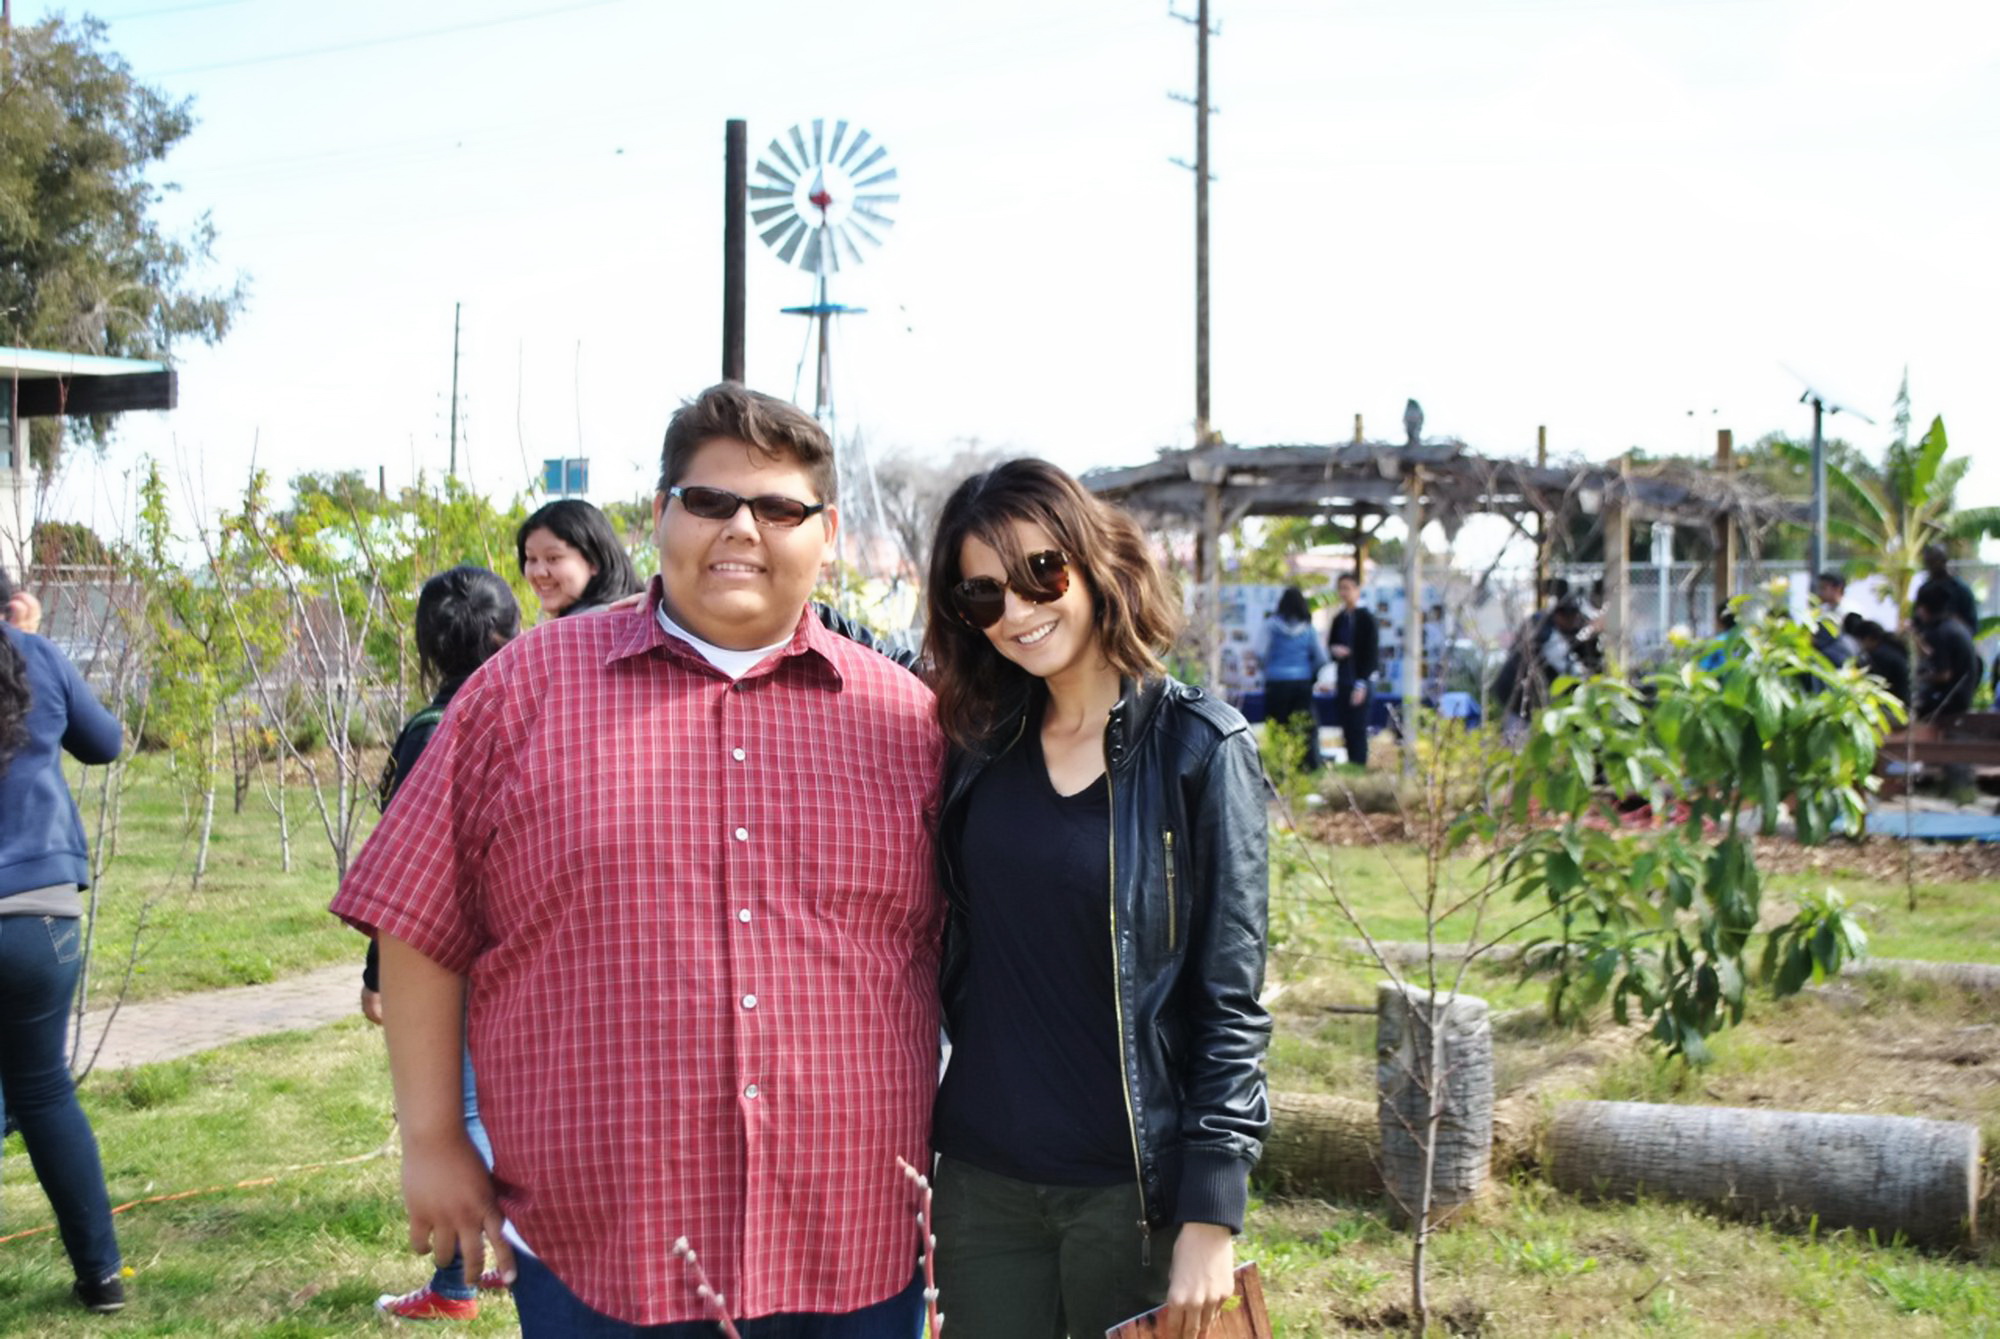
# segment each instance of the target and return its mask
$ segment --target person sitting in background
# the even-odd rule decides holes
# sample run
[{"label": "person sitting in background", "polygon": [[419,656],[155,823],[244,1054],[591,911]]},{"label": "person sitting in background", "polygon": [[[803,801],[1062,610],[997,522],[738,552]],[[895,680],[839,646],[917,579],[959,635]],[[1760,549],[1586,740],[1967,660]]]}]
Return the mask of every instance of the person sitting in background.
[{"label": "person sitting in background", "polygon": [[74,1090],[68,1063],[68,1024],[81,966],[82,891],[90,882],[90,855],[81,818],[62,768],[64,751],[88,766],[110,763],[122,752],[122,726],[99,702],[72,663],[50,641],[23,631],[12,620],[39,615],[39,606],[18,600],[9,575],[0,570],[0,605],[9,617],[0,623],[0,1098],[18,1129],[56,1218],[61,1241],[74,1273],[73,1296],[91,1312],[114,1313],[125,1305],[121,1263],[97,1141]]},{"label": "person sitting in background", "polygon": [[1907,708],[1910,702],[1911,680],[1910,660],[1902,642],[1873,620],[1860,620],[1854,634],[1862,652],[1862,665],[1867,672],[1884,681],[1891,693]]},{"label": "person sitting in background", "polygon": [[1712,672],[1721,669],[1727,658],[1727,643],[1737,636],[1737,619],[1734,611],[1728,603],[1722,603],[1717,610],[1717,633],[1714,646],[1698,661],[1698,668]]},{"label": "person sitting in background", "polygon": [[1317,771],[1322,764],[1313,699],[1314,680],[1329,658],[1310,621],[1310,608],[1302,591],[1294,585],[1283,591],[1273,616],[1267,621],[1259,651],[1263,671],[1265,718],[1270,729],[1303,735],[1303,766],[1308,772]]},{"label": "person sitting in background", "polygon": [[1948,550],[1941,544],[1933,543],[1925,546],[1921,556],[1928,576],[1918,590],[1918,596],[1934,587],[1938,588],[1946,602],[1945,609],[1962,623],[1969,633],[1976,633],[1979,621],[1977,601],[1971,589],[1950,571]]},{"label": "person sitting in background", "polygon": [[1359,579],[1349,572],[1338,577],[1337,588],[1341,604],[1329,630],[1328,651],[1337,667],[1335,693],[1348,764],[1365,767],[1367,763],[1371,683],[1379,668],[1379,629],[1373,613],[1361,605]]},{"label": "person sitting in background", "polygon": [[1925,653],[1917,687],[1917,718],[1927,722],[1969,711],[1982,667],[1968,627],[1952,612],[1953,598],[1949,587],[1934,581],[1919,589],[1912,612]]},{"label": "person sitting in background", "polygon": [[1847,584],[1843,575],[1829,571],[1818,574],[1814,581],[1814,595],[1819,605],[1813,626],[1812,637],[1814,648],[1836,666],[1846,664],[1858,658],[1860,651],[1856,641],[1846,633],[1844,626],[1836,626],[1831,622],[1838,619]]}]

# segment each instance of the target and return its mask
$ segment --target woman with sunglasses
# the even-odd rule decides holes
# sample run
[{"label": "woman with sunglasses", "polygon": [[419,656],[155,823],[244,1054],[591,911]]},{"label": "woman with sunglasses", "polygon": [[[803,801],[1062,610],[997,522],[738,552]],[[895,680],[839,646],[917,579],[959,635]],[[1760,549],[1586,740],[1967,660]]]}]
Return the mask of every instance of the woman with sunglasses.
[{"label": "woman with sunglasses", "polygon": [[1158,658],[1178,631],[1178,606],[1138,525],[1044,461],[1015,460],[964,481],[945,504],[931,555],[926,649],[942,727],[953,745],[941,799],[937,855],[948,906],[941,989],[952,1048],[934,1119],[939,1289],[958,1339],[1092,1339],[1138,1312],[1169,1304],[1165,1334],[1193,1339],[1232,1292],[1233,1245],[1269,1116],[1262,1065],[1271,1023],[1261,1004],[1267,885],[1265,785],[1252,735],[1235,709],[1164,674]]}]

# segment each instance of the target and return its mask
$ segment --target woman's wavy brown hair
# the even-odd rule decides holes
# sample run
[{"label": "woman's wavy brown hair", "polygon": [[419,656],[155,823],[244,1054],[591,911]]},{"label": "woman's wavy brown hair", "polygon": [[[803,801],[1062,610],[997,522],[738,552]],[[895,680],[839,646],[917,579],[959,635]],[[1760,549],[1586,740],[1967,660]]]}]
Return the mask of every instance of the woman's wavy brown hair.
[{"label": "woman's wavy brown hair", "polygon": [[1025,458],[1009,461],[962,481],[943,506],[932,546],[928,577],[925,646],[942,729],[957,746],[977,750],[1025,699],[1033,677],[998,653],[985,633],[962,620],[951,599],[951,590],[963,579],[959,561],[966,538],[976,537],[999,553],[1013,585],[1031,587],[1012,522],[1032,522],[1047,531],[1068,559],[1073,580],[1081,580],[1092,597],[1093,623],[1104,658],[1123,677],[1138,680],[1161,673],[1160,655],[1171,645],[1181,626],[1179,600],[1151,552],[1145,536],[1130,514],[1094,496],[1069,474],[1046,461]]}]

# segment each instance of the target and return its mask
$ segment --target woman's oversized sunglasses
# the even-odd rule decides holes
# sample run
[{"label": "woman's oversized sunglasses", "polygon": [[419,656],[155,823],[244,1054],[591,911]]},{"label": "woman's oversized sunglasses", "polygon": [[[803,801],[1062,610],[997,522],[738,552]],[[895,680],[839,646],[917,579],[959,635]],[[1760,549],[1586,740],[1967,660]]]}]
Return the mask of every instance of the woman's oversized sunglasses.
[{"label": "woman's oversized sunglasses", "polygon": [[745,497],[723,489],[704,486],[674,486],[667,490],[670,497],[678,499],[689,514],[706,520],[727,521],[747,504],[757,524],[769,527],[792,528],[799,526],[808,518],[825,510],[825,503],[809,503],[781,495],[764,495]]},{"label": "woman's oversized sunglasses", "polygon": [[1023,563],[1029,582],[1025,586],[988,577],[966,578],[952,587],[950,593],[953,605],[961,618],[972,627],[983,630],[993,627],[1005,614],[1005,591],[1011,586],[1022,599],[1035,604],[1046,604],[1061,598],[1069,590],[1070,574],[1066,555],[1056,550],[1044,550],[1024,555]]}]

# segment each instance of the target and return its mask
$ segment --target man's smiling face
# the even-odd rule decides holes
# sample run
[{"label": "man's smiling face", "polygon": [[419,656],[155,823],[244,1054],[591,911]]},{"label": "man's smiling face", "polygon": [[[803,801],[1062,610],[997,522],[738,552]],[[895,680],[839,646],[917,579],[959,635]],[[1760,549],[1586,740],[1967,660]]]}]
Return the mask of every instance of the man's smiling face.
[{"label": "man's smiling face", "polygon": [[[774,645],[792,635],[837,534],[837,513],[831,506],[794,528],[760,525],[745,506],[727,520],[708,520],[690,514],[682,503],[662,493],[655,498],[656,533],[667,614],[695,636],[722,647],[745,650]],[[677,485],[721,489],[747,498],[775,494],[811,504],[820,501],[809,471],[791,455],[766,455],[740,440],[721,436],[703,443],[693,454]]]}]

